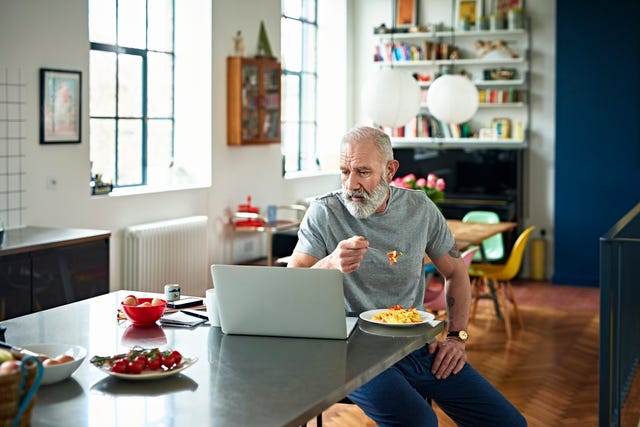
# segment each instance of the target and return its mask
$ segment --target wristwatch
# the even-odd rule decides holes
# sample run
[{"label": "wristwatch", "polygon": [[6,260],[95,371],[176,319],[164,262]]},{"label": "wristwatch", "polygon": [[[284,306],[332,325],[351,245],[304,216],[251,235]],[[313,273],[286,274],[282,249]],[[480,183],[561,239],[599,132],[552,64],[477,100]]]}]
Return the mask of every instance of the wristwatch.
[{"label": "wristwatch", "polygon": [[468,339],[468,335],[467,331],[463,330],[459,330],[461,331],[450,331],[447,333],[447,337],[454,337],[459,339],[465,343]]}]

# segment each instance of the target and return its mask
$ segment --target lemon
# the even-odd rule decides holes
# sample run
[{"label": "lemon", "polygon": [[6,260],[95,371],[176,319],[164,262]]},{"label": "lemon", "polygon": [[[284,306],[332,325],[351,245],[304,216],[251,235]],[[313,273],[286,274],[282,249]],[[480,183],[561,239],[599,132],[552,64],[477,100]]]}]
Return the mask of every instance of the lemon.
[{"label": "lemon", "polygon": [[8,360],[13,360],[14,358],[11,352],[8,352],[10,351],[4,349],[0,349],[0,363],[1,363]]}]

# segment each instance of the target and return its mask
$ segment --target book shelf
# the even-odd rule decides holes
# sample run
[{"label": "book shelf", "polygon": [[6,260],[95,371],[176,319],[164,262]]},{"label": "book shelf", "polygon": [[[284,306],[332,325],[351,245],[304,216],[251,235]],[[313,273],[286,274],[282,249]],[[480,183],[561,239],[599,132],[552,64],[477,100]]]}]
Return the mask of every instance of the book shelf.
[{"label": "book shelf", "polygon": [[[381,67],[391,66],[413,74],[422,90],[421,110],[417,118],[400,129],[382,128],[391,136],[395,148],[438,148],[527,149],[530,120],[529,96],[530,26],[526,24],[525,29],[482,31],[440,31],[431,32],[374,34],[374,63]],[[473,118],[460,129],[441,123],[435,123],[426,106],[429,86],[439,74],[450,72],[459,73],[464,71],[479,90],[479,108]],[[479,41],[487,42],[493,49],[484,50]],[[455,51],[459,55],[451,59],[451,53]]]}]

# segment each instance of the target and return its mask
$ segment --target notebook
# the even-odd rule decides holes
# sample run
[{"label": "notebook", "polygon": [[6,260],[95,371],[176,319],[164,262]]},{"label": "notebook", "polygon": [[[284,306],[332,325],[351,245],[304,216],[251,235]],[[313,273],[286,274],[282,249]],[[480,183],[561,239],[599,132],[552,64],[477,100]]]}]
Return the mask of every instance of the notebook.
[{"label": "notebook", "polygon": [[355,327],[357,321],[357,317],[347,317],[345,313],[342,273],[337,270],[231,265],[214,265],[210,268],[217,297],[221,328],[224,334],[258,335],[313,338],[347,339]]}]

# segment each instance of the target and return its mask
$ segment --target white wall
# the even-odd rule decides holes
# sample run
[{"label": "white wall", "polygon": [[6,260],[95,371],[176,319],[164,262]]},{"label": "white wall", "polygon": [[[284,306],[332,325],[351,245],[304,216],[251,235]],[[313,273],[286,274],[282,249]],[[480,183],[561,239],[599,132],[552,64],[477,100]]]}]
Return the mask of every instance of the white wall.
[{"label": "white wall", "polygon": [[[286,180],[281,177],[281,157],[279,145],[232,147],[226,146],[226,57],[233,52],[232,36],[240,29],[243,33],[248,57],[256,50],[260,21],[264,20],[274,54],[279,55],[280,37],[279,24],[280,0],[213,0],[212,114],[211,127],[212,184],[210,188],[118,197],[90,197],[88,185],[89,170],[88,119],[88,34],[86,0],[1,0],[0,5],[0,68],[20,69],[26,84],[24,168],[26,183],[24,223],[28,225],[105,229],[112,231],[111,252],[111,289],[120,289],[121,283],[122,229],[128,225],[190,215],[208,215],[210,221],[209,262],[228,262],[228,242],[225,238],[223,224],[228,210],[232,210],[250,194],[255,205],[263,207],[271,203],[288,203],[339,187],[339,176],[333,175]],[[555,28],[553,3],[528,5],[533,25],[532,141],[527,156],[527,170],[525,178],[527,223],[546,228],[552,239],[553,191]],[[42,67],[79,70],[83,72],[82,144],[43,146],[38,144],[38,70]],[[347,42],[348,56],[351,60],[347,92],[348,111],[347,126],[364,121],[359,105],[361,83],[371,58],[372,28],[383,22],[390,23],[392,0],[349,0],[349,37]],[[47,176],[54,176],[58,182],[56,189],[46,189]]]},{"label": "white wall", "polygon": [[[525,155],[524,182],[524,206],[525,226],[534,225],[540,230],[544,228],[547,233],[547,278],[552,276],[553,255],[551,251],[553,247],[553,225],[555,125],[555,39],[556,33],[555,10],[555,0],[547,2],[527,2],[527,12],[531,19],[532,36],[531,47],[531,135],[528,149]],[[355,123],[367,121],[359,102],[362,78],[373,67],[372,60],[374,42],[372,29],[384,23],[390,28],[392,17],[392,0],[354,0],[349,2],[350,56],[354,60],[351,64],[349,96],[351,100],[351,114]],[[442,22],[446,25],[450,25],[451,4],[450,0],[420,0],[419,24]],[[523,271],[525,278],[528,273],[528,260],[525,259]]]},{"label": "white wall", "polygon": [[[127,225],[191,215],[208,215],[210,221],[209,262],[227,262],[224,249],[229,245],[224,239],[222,223],[227,209],[234,209],[251,193],[255,205],[264,206],[270,203],[288,203],[339,187],[339,179],[336,175],[285,181],[281,175],[280,146],[276,144],[260,147],[227,147],[226,142],[226,56],[232,53],[232,37],[238,29],[243,31],[248,56],[256,49],[260,20],[264,20],[273,51],[279,52],[280,0],[256,1],[243,0],[239,1],[215,0],[213,4],[212,117],[212,184],[209,188],[117,197],[90,197],[89,189],[88,98],[88,48],[87,0],[1,0],[0,5],[0,68],[20,69],[26,85],[24,112],[25,122],[24,163],[26,184],[24,224],[52,227],[87,228],[111,230],[111,289],[119,289],[121,285],[122,231]],[[42,146],[38,142],[38,70],[43,67],[80,70],[83,74],[82,144]],[[56,177],[58,184],[54,190],[45,188],[47,176]]]}]

